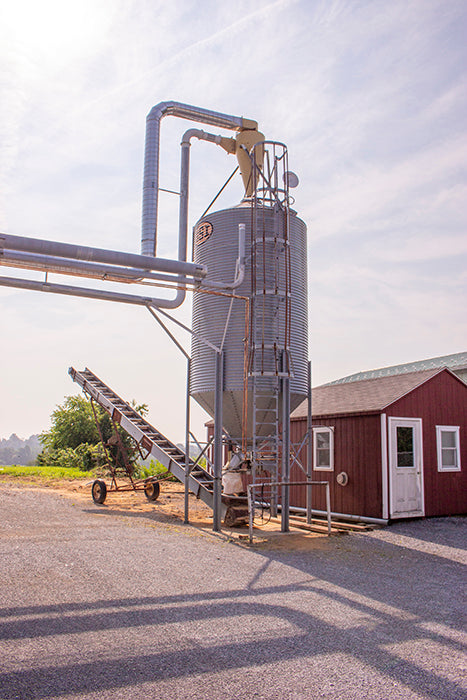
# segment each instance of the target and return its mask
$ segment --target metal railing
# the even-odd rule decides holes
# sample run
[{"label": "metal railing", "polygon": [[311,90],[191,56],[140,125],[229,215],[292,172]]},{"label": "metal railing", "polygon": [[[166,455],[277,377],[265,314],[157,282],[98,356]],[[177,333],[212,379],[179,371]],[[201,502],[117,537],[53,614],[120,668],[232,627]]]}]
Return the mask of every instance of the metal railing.
[{"label": "metal railing", "polygon": [[[330,486],[328,481],[307,481],[298,482],[259,482],[248,484],[247,489],[248,510],[249,524],[249,543],[252,544],[253,540],[253,528],[255,507],[259,505],[263,508],[266,506],[269,507],[267,501],[264,497],[264,489],[270,487],[280,487],[286,491],[292,486],[325,486],[326,504],[327,528],[328,536],[331,535],[331,516],[330,493]],[[261,499],[259,502],[254,492],[261,490]]]}]

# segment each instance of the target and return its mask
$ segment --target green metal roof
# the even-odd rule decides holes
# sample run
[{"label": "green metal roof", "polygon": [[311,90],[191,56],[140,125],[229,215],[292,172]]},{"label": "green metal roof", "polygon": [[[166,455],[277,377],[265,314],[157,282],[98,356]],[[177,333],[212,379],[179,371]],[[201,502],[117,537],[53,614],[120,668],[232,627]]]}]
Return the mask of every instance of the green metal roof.
[{"label": "green metal roof", "polygon": [[331,381],[322,386],[328,386],[384,377],[446,367],[454,371],[467,368],[467,352],[462,352],[454,354],[393,366],[356,373],[337,380]]}]

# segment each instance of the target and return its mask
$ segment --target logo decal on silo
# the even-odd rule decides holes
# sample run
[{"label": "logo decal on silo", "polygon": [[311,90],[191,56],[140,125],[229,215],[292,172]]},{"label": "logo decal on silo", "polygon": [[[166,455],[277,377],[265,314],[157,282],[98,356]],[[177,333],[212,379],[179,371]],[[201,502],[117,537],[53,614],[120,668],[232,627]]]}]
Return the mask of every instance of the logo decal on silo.
[{"label": "logo decal on silo", "polygon": [[204,221],[199,223],[195,230],[195,244],[201,244],[205,242],[205,241],[209,239],[213,232],[213,225],[208,221]]}]

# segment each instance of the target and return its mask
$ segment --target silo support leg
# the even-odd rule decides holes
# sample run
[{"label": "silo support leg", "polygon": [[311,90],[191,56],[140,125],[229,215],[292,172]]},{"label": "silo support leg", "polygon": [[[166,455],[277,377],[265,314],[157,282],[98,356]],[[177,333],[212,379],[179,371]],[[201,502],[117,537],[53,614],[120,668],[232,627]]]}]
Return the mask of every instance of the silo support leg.
[{"label": "silo support leg", "polygon": [[213,531],[219,532],[221,529],[221,518],[222,468],[222,435],[223,431],[222,426],[223,404],[223,371],[224,355],[222,351],[216,354],[216,369],[214,425],[214,472],[213,495]]},{"label": "silo support leg", "polygon": [[312,451],[312,375],[311,360],[308,363],[308,374],[307,378],[308,392],[308,403],[307,426],[307,483],[308,481],[307,490],[306,510],[307,516],[307,523],[311,525],[312,519],[312,487],[311,482],[313,478]]},{"label": "silo support leg", "polygon": [[186,388],[186,403],[185,426],[185,468],[184,491],[184,523],[189,524],[189,486],[190,464],[190,388],[191,366],[191,360],[188,356],[187,361]]},{"label": "silo support leg", "polygon": [[289,532],[289,519],[290,497],[289,487],[290,477],[290,382],[289,377],[283,377],[282,382],[282,484],[283,482],[282,491],[281,528],[281,532]]}]

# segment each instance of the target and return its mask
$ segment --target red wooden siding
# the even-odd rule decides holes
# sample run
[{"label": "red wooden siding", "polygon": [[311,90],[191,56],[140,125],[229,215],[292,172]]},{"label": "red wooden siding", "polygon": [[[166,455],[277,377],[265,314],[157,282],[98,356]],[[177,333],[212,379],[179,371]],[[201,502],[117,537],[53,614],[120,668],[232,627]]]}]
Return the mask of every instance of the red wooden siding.
[{"label": "red wooden siding", "polygon": [[[424,474],[425,516],[437,516],[463,514],[467,513],[467,386],[449,372],[445,371],[440,373],[414,391],[394,403],[390,408],[388,415],[402,417],[417,417],[422,419]],[[436,425],[460,426],[461,472],[438,472],[437,462]]]},{"label": "red wooden siding", "polygon": [[[336,417],[313,421],[314,428],[320,425],[334,428],[334,472],[313,470],[313,480],[320,481],[326,480],[330,482],[331,504],[332,511],[347,514],[363,515],[378,518],[382,518],[381,432],[379,415]],[[300,443],[306,431],[306,419],[291,420],[291,439],[293,443]],[[306,507],[306,490],[302,487],[291,487],[291,505]],[[325,489],[317,486],[313,490],[312,507],[320,510],[325,510]],[[294,465],[291,474],[291,481],[305,480],[305,477],[301,469]],[[335,479],[340,471],[345,471],[349,478],[347,486],[340,486]],[[301,451],[302,463],[306,469],[306,446]]]}]

